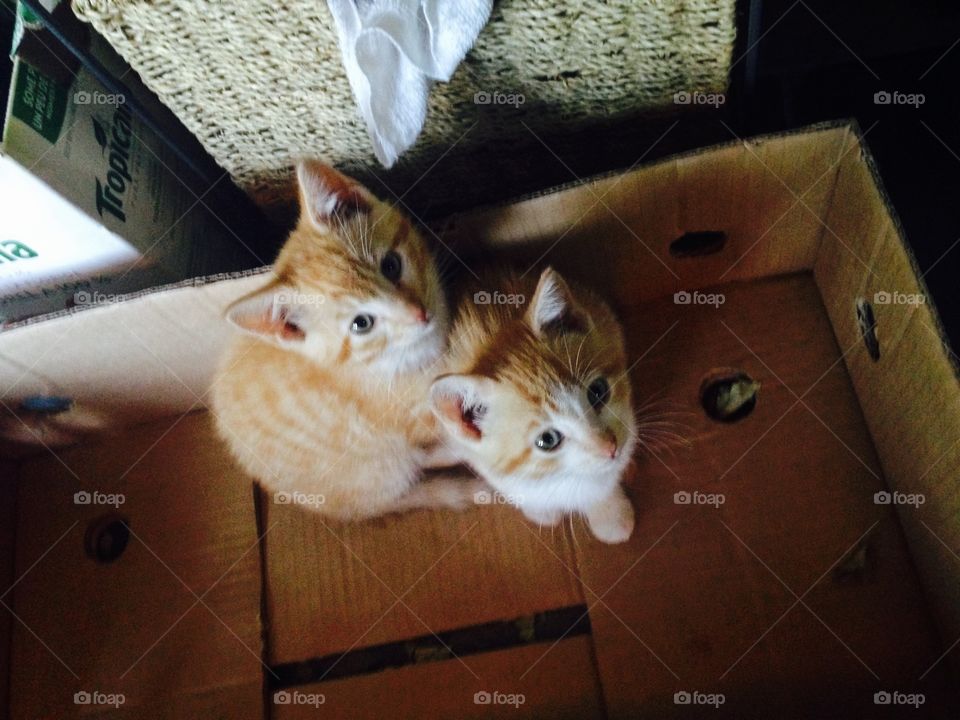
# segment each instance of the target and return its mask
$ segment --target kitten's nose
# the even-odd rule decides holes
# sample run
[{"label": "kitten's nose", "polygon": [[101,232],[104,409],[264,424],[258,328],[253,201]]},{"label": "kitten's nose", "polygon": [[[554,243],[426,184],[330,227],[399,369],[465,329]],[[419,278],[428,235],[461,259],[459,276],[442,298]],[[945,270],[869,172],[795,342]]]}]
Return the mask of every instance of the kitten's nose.
[{"label": "kitten's nose", "polygon": [[415,305],[411,305],[411,311],[416,322],[426,325],[431,321],[431,314],[420,304]]},{"label": "kitten's nose", "polygon": [[616,438],[613,432],[609,431],[599,439],[599,448],[602,454],[612,459],[616,458],[619,450]]}]

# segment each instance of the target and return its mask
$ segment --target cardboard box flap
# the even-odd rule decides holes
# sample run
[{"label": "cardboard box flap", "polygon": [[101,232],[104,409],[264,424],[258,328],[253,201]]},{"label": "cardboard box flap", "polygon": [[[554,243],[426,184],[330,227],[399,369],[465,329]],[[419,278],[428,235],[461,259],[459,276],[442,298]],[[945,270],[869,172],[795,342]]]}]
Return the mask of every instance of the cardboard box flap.
[{"label": "cardboard box flap", "polygon": [[[206,392],[225,342],[233,331],[221,316],[227,304],[263,283],[269,267],[253,272],[199,279],[130,296],[102,297],[83,307],[28,322],[0,333],[0,398],[6,414],[0,422],[0,433],[8,439],[53,445],[67,444],[88,433],[119,428],[204,407]],[[68,398],[74,404],[68,412],[39,419],[36,427],[10,416],[26,398],[39,395]]]}]

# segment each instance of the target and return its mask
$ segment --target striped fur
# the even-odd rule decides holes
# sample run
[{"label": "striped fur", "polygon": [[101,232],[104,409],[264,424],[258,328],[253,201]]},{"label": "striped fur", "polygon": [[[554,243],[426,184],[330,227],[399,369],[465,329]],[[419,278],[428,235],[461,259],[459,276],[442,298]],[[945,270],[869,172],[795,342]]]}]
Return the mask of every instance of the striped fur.
[{"label": "striped fur", "polygon": [[[220,433],[241,465],[282,501],[297,502],[301,497],[315,510],[341,519],[358,519],[421,506],[462,506],[471,500],[476,484],[443,477],[419,483],[422,469],[431,465],[429,449],[436,446],[438,434],[426,400],[433,369],[445,347],[449,323],[447,307],[433,259],[420,233],[405,216],[332,169],[313,162],[299,166],[302,215],[275,263],[274,276],[265,288],[237,301],[226,314],[241,330],[224,356],[212,390],[212,406]],[[396,251],[402,259],[402,274],[395,282],[385,277],[379,264],[388,251]],[[365,335],[350,330],[355,317],[362,314],[374,317],[373,329]]]},{"label": "striped fur", "polygon": [[[632,534],[634,513],[619,484],[629,464],[637,438],[622,330],[608,306],[584,289],[574,293],[556,272],[548,268],[537,282],[503,272],[490,275],[460,300],[450,339],[451,346],[446,363],[447,374],[437,379],[431,389],[431,404],[448,437],[469,464],[497,490],[536,523],[553,525],[568,513],[584,513],[595,536],[607,542],[622,542]],[[596,410],[588,400],[587,387],[602,376],[610,385],[610,399]],[[547,429],[557,429],[565,436],[558,448],[549,453],[536,446],[537,437]],[[497,304],[496,299],[524,298],[521,304]],[[491,299],[483,305],[476,299]]]}]

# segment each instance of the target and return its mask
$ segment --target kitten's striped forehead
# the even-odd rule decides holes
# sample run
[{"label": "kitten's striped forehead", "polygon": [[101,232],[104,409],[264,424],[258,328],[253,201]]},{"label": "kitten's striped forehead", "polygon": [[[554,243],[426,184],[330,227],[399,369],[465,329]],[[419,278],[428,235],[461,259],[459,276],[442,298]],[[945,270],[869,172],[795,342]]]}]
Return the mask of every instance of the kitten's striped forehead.
[{"label": "kitten's striped forehead", "polygon": [[556,408],[556,389],[577,383],[573,367],[549,348],[544,342],[536,337],[525,323],[517,322],[507,325],[487,347],[485,351],[477,360],[472,372],[489,377],[512,386],[531,403]]},{"label": "kitten's striped forehead", "polygon": [[607,336],[616,334],[604,325],[594,326],[586,333],[570,332],[547,339],[537,337],[523,320],[517,319],[504,325],[484,347],[471,369],[472,373],[489,377],[512,387],[525,399],[532,404],[557,411],[570,390],[585,387],[596,375],[617,376],[625,370],[625,356],[619,343]]},{"label": "kitten's striped forehead", "polygon": [[388,212],[376,219],[363,215],[337,227],[337,237],[322,233],[308,225],[302,224],[293,231],[277,264],[278,276],[299,286],[323,288],[330,299],[335,300],[348,297],[366,299],[377,296],[382,290],[378,258],[384,252],[402,245],[416,267],[420,270],[428,257],[422,242],[407,242],[416,238],[408,221],[397,213]]}]

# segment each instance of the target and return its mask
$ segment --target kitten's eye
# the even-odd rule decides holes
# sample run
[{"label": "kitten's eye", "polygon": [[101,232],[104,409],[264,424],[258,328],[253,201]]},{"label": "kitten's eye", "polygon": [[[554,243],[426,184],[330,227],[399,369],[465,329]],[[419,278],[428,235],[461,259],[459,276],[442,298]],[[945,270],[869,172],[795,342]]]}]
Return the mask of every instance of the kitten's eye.
[{"label": "kitten's eye", "polygon": [[587,392],[587,398],[593,408],[597,411],[608,402],[610,397],[610,388],[606,378],[599,377],[592,382],[588,387]]},{"label": "kitten's eye", "polygon": [[375,320],[373,316],[368,314],[358,314],[353,320],[350,328],[352,333],[360,335],[368,333],[373,328]]},{"label": "kitten's eye", "polygon": [[400,255],[395,251],[391,250],[386,253],[382,259],[380,265],[381,272],[386,279],[395,283],[400,279],[402,272],[402,260]]},{"label": "kitten's eye", "polygon": [[539,436],[536,441],[536,446],[540,449],[546,452],[550,452],[555,450],[561,445],[564,436],[558,431],[554,429],[548,429]]}]

